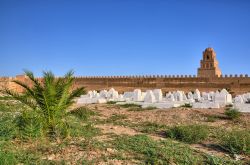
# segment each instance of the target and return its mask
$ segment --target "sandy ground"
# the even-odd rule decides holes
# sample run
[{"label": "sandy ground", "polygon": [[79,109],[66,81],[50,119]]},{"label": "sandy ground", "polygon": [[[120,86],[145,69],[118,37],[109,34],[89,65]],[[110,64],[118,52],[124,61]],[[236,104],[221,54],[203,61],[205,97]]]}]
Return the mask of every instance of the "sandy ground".
[{"label": "sandy ground", "polygon": [[[128,109],[122,108],[118,106],[114,105],[92,105],[88,105],[89,108],[94,109],[100,114],[99,119],[107,119],[115,115],[119,115],[126,116],[126,119],[122,119],[119,121],[124,121],[128,123],[138,123],[147,122],[156,123],[162,125],[170,126],[188,124],[202,124],[229,130],[233,128],[250,129],[250,113],[243,113],[239,122],[228,120],[224,114],[224,108],[218,109],[197,109],[181,108],[163,109],[159,110],[133,111],[128,111]],[[131,135],[142,134],[137,130],[128,126],[115,125],[111,123],[106,124],[101,124],[96,126],[101,129],[103,133],[111,134],[110,133],[119,135],[124,134]],[[219,149],[208,141],[202,142],[204,143],[189,145],[194,149],[200,152],[208,153],[212,155],[229,157],[228,153]],[[165,139],[159,134],[150,134],[149,136],[156,140]],[[212,122],[208,122],[207,119],[210,116],[215,116],[219,118]],[[249,159],[248,157],[245,159]]]}]

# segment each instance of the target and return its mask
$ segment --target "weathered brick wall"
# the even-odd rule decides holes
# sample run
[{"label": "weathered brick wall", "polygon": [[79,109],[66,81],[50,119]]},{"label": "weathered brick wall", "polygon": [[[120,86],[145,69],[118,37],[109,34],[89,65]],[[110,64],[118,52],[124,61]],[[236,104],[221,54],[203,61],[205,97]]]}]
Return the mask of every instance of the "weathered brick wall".
[{"label": "weathered brick wall", "polygon": [[[194,90],[198,88],[201,91],[213,91],[224,88],[230,89],[234,94],[238,94],[248,92],[250,92],[250,78],[246,75],[236,75],[217,77],[208,78],[204,77],[199,77],[187,75],[178,75],[174,76],[131,76],[97,77],[77,77],[74,83],[74,87],[80,87],[84,86],[88,90],[97,90],[108,89],[112,87],[119,91],[119,92],[130,91],[136,88],[139,88],[143,90],[159,88],[163,90],[164,92],[178,90],[182,90],[187,92]],[[16,79],[25,82],[30,84],[30,83],[25,76],[17,76],[13,78],[0,78],[0,86],[4,87],[8,87],[16,90],[20,92],[22,91],[22,89],[10,81]]]},{"label": "weathered brick wall", "polygon": [[202,91],[213,91],[224,88],[228,88],[229,89],[236,94],[246,92],[250,92],[250,77],[243,77],[237,76],[231,77],[227,76],[208,78],[204,78],[192,76],[181,75],[179,76],[154,76],[138,77],[134,76],[130,77],[85,77],[77,78],[75,82],[75,87],[85,86],[89,90],[94,90],[108,89],[112,87],[121,92],[135,89],[136,88],[140,88],[144,90],[149,89],[160,88],[165,92],[169,91],[178,90],[189,91],[197,89],[197,88]]},{"label": "weathered brick wall", "polygon": [[12,83],[12,80],[15,78],[9,77],[1,77],[0,80],[0,90],[4,89],[6,87],[13,89],[15,86],[16,85]]}]

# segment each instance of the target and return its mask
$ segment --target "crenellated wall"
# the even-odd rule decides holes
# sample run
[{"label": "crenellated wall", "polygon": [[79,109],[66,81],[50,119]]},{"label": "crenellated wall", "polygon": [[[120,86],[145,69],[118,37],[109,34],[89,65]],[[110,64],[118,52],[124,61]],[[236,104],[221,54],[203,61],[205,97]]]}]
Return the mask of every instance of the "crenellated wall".
[{"label": "crenellated wall", "polygon": [[[197,77],[194,75],[152,75],[148,76],[93,76],[79,77],[75,77],[74,87],[86,87],[87,90],[97,90],[108,89],[112,87],[119,91],[119,92],[130,91],[136,88],[139,88],[143,90],[159,88],[163,90],[164,92],[178,90],[182,90],[187,92],[194,90],[198,88],[201,91],[213,91],[224,88],[230,89],[231,92],[235,94],[239,94],[247,92],[250,92],[250,77],[247,75],[223,75],[220,77],[210,77],[212,78],[204,77]],[[12,80],[19,80],[30,84],[27,78],[22,75],[14,77],[4,77],[0,78],[0,88],[7,87],[21,92],[23,90],[12,82]]]}]

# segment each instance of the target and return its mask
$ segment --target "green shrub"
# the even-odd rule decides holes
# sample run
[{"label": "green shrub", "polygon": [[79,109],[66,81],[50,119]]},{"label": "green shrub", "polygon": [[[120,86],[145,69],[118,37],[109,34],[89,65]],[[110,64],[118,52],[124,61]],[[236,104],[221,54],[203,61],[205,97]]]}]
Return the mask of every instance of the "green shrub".
[{"label": "green shrub", "polygon": [[141,108],[142,106],[137,104],[131,103],[128,103],[124,104],[119,105],[123,108],[132,108],[136,107]]},{"label": "green shrub", "polygon": [[183,126],[176,126],[169,129],[166,133],[167,137],[168,137],[181,141],[188,143],[198,143],[207,138],[209,133],[208,128],[207,126],[201,125],[187,125]]},{"label": "green shrub", "polygon": [[188,108],[192,108],[192,105],[188,103],[186,103],[180,107]]},{"label": "green shrub", "polygon": [[0,140],[8,140],[12,139],[16,137],[18,133],[18,129],[16,123],[14,121],[14,116],[8,113],[7,114],[1,115],[0,120]]},{"label": "green shrub", "polygon": [[78,108],[74,110],[70,111],[70,115],[71,114],[77,117],[82,120],[86,120],[85,121],[89,119],[91,115],[92,116],[96,114],[95,112],[91,110],[86,107],[81,107],[79,108]]},{"label": "green shrub", "polygon": [[72,90],[72,86],[74,82],[73,71],[69,71],[64,77],[60,78],[56,78],[52,72],[43,72],[43,81],[41,81],[35,77],[33,73],[29,71],[25,71],[25,75],[29,78],[29,80],[33,85],[26,84],[25,82],[14,80],[12,81],[24,89],[24,93],[18,93],[14,91],[7,89],[3,92],[9,96],[25,105],[34,110],[38,112],[41,119],[41,123],[46,134],[51,140],[55,139],[57,135],[56,134],[58,125],[61,125],[66,114],[66,110],[76,101],[73,100],[86,92],[83,87]]},{"label": "green shrub", "polygon": [[224,114],[230,119],[233,120],[239,119],[241,115],[241,114],[237,109],[233,109],[230,108],[226,109]]},{"label": "green shrub", "polygon": [[229,132],[224,132],[221,136],[220,140],[220,144],[226,149],[232,153],[241,153],[250,154],[250,131],[242,130],[233,130]]},{"label": "green shrub", "polygon": [[42,127],[40,119],[37,113],[31,110],[27,110],[22,112],[22,115],[20,115],[16,117],[15,121],[18,127],[19,133],[21,137],[22,138],[27,139],[40,137],[42,134]]},{"label": "green shrub", "polygon": [[116,104],[118,102],[116,101],[108,101],[107,104]]}]

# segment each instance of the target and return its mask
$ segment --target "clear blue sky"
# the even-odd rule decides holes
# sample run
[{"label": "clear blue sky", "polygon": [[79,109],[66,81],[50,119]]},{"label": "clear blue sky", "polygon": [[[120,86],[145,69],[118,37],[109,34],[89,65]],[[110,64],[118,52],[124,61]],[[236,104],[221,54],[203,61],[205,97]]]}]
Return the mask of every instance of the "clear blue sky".
[{"label": "clear blue sky", "polygon": [[250,74],[250,0],[244,0],[85,0],[0,0],[0,76],[14,76],[22,73],[23,69],[29,69],[39,76],[43,70],[52,70],[58,77],[71,69],[75,70],[76,75],[131,75],[154,74],[196,74],[202,55],[202,51],[209,46],[214,47],[223,74]]}]

